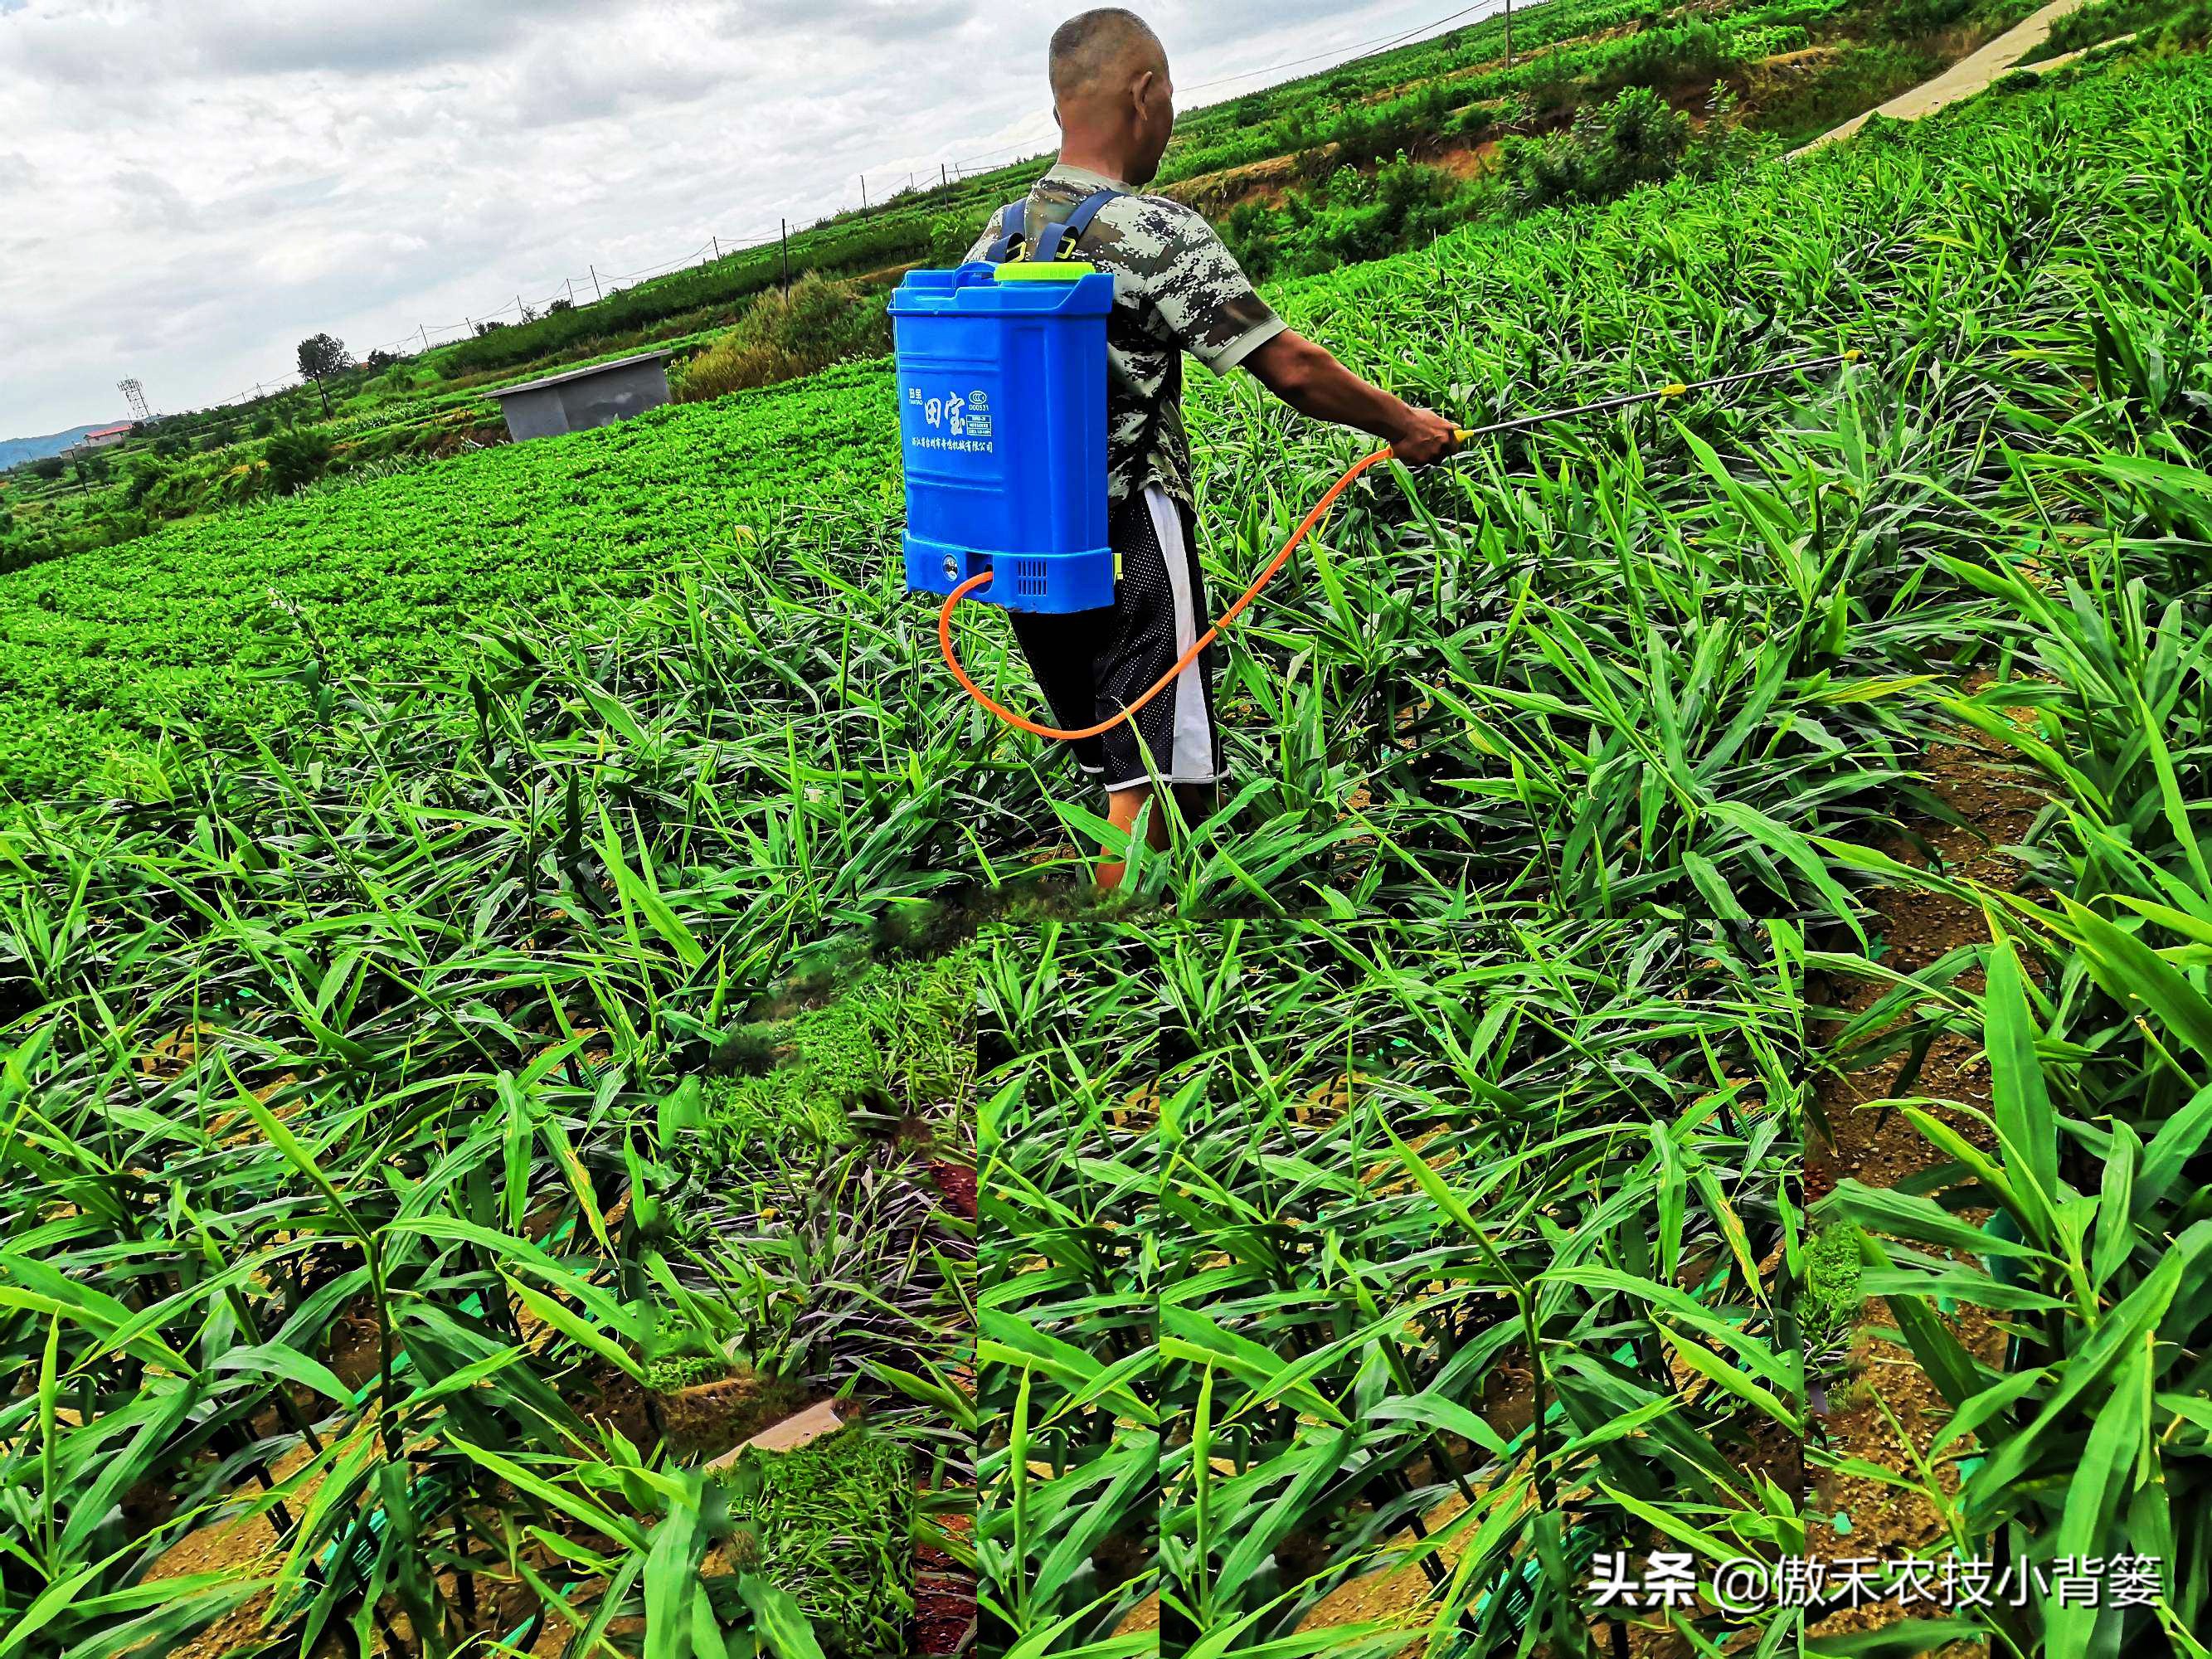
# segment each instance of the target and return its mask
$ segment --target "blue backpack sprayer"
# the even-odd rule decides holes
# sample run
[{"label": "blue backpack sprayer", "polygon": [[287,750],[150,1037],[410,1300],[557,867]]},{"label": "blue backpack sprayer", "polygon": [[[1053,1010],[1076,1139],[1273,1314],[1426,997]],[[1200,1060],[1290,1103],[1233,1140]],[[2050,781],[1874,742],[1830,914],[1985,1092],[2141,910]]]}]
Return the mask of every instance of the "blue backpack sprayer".
[{"label": "blue backpack sprayer", "polygon": [[[1102,189],[1084,200],[1065,222],[1048,223],[1032,250],[1024,246],[1025,197],[1004,208],[988,258],[949,270],[908,271],[891,301],[907,512],[904,556],[908,591],[945,595],[938,626],[942,657],[968,694],[1009,725],[1063,741],[1101,733],[1133,714],[1168,686],[1256,597],[1352,483],[1393,453],[1387,447],[1359,458],[1319,499],[1253,583],[1158,681],[1109,720],[1076,731],[1039,725],[993,701],[966,673],[952,648],[951,613],[963,598],[1018,611],[1066,613],[1112,605],[1117,572],[1107,529],[1106,327],[1115,299],[1114,276],[1070,257],[1099,210],[1120,192]],[[1638,392],[1455,432],[1458,442],[1717,386],[1853,362],[1862,354],[1853,351]]]},{"label": "blue backpack sprayer", "polygon": [[1020,241],[1023,203],[1009,204],[988,262],[908,274],[892,300],[908,514],[904,551],[909,591],[948,594],[978,575],[988,583],[975,598],[1010,609],[1064,613],[1113,605],[1115,573],[1107,524],[1106,324],[1115,300],[1113,276],[1058,255],[1073,247],[1113,191],[1097,191],[1063,224],[1048,225],[1031,257],[1009,258]]}]

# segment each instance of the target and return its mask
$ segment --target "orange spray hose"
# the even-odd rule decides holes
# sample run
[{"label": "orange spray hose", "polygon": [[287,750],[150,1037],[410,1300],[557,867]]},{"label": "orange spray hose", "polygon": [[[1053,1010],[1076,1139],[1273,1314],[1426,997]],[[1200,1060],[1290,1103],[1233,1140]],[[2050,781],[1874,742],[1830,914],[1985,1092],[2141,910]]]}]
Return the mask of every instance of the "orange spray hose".
[{"label": "orange spray hose", "polygon": [[[961,582],[946,599],[939,617],[939,642],[945,662],[966,693],[1003,721],[1037,736],[1065,741],[1099,735],[1128,720],[1175,680],[1255,599],[1347,487],[1371,466],[1394,454],[1385,447],[1354,462],[1316,501],[1281,548],[1239,599],[1184,652],[1162,678],[1114,717],[1083,729],[1064,729],[1037,724],[998,703],[976,685],[957,660],[951,640],[951,617],[958,602],[994,578],[988,570]],[[1650,401],[1678,399],[1691,392],[1856,362],[1864,355],[1854,349],[1817,358],[1797,360],[1689,383],[1680,382],[1542,413],[1509,419],[1474,429],[1455,428],[1455,445],[1462,446],[1475,438],[1530,428],[1571,416],[1620,409]]]},{"label": "orange spray hose", "polygon": [[1278,552],[1241,596],[1181,656],[1159,679],[1114,717],[1080,729],[1064,729],[1038,724],[999,703],[977,686],[957,659],[952,641],[952,616],[955,606],[971,592],[993,580],[989,570],[965,580],[948,595],[939,617],[939,641],[944,659],[956,678],[970,696],[1007,724],[1043,738],[1067,741],[1100,735],[1132,717],[1169,686],[1256,598],[1345,490],[1368,469],[1394,454],[1388,447],[1364,456],[1347,469],[1316,501]]}]

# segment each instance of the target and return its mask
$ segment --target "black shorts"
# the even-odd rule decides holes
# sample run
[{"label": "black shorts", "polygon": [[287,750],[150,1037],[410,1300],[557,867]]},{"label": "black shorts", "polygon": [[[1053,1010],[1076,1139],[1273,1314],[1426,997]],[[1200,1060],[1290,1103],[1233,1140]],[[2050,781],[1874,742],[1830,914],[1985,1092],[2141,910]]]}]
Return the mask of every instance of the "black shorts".
[{"label": "black shorts", "polygon": [[[1115,507],[1109,531],[1120,565],[1114,606],[1064,614],[1011,612],[1015,634],[1059,726],[1089,727],[1114,715],[1160,679],[1212,621],[1195,550],[1193,520],[1155,484]],[[1212,685],[1218,645],[1213,644],[1135,716],[1103,734],[1068,743],[1081,769],[1113,790],[1148,783],[1206,784],[1219,777],[1219,753]]]}]

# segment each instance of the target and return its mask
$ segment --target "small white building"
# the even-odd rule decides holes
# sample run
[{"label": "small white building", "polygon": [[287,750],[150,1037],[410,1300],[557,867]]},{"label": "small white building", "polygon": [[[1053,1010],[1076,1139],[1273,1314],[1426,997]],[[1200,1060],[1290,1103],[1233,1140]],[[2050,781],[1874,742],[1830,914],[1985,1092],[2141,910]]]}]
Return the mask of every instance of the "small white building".
[{"label": "small white building", "polygon": [[119,443],[131,435],[136,422],[126,422],[94,429],[84,434],[72,448],[73,453],[106,448]]}]

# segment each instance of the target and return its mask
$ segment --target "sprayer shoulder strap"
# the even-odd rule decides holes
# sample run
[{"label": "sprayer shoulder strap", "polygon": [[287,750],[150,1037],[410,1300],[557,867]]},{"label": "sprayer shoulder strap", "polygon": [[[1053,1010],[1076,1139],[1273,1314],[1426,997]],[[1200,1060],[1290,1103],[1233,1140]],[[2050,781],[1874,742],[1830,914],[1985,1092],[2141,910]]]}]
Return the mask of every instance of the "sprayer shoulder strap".
[{"label": "sprayer shoulder strap", "polygon": [[1124,192],[1110,188],[1099,188],[1084,199],[1065,222],[1048,224],[1039,240],[1032,258],[1048,263],[1060,257],[1063,248],[1071,255],[1101,209]]},{"label": "sprayer shoulder strap", "polygon": [[1018,257],[1048,263],[1060,257],[1064,250],[1071,254],[1103,205],[1124,192],[1109,188],[1100,188],[1082,200],[1065,222],[1048,222],[1033,250],[1024,249],[1026,217],[1029,198],[1025,196],[1007,204],[998,218],[999,234],[986,255],[992,264],[1002,264]]},{"label": "sprayer shoulder strap", "polygon": [[998,222],[1000,233],[988,249],[986,258],[994,264],[1005,263],[1014,255],[1014,250],[1024,241],[1024,224],[1028,198],[1025,195],[1006,204],[1000,213]]}]

